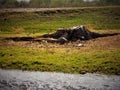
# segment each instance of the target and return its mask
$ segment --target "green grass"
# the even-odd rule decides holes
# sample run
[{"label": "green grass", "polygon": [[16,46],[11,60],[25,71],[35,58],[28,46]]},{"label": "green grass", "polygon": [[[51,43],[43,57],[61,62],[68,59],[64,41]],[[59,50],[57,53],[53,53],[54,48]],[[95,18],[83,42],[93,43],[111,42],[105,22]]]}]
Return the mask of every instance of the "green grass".
[{"label": "green grass", "polygon": [[1,68],[12,69],[32,70],[47,71],[52,71],[70,73],[80,73],[84,71],[87,72],[91,72],[109,74],[116,74],[120,72],[120,59],[119,61],[120,55],[120,50],[95,50],[91,51],[83,52],[79,50],[63,49],[48,49],[44,48],[38,49],[33,49],[27,48],[29,49],[23,48],[14,47],[11,47],[7,48],[1,48],[0,51],[0,66]]},{"label": "green grass", "polygon": [[[0,35],[9,34],[32,34],[41,33],[41,34],[45,33],[49,33],[54,31],[58,29],[59,28],[68,28],[73,26],[84,25],[85,25],[93,29],[98,30],[119,30],[120,28],[120,12],[119,14],[120,7],[104,7],[102,8],[81,8],[66,10],[68,9],[58,10],[52,10],[44,11],[26,12],[7,12],[0,15]],[[7,18],[7,20],[2,20],[5,18]],[[4,16],[2,15],[5,14]]]},{"label": "green grass", "polygon": [[[69,73],[80,73],[84,71],[85,72],[92,72],[108,74],[118,74],[120,71],[120,49],[116,50],[117,49],[111,50],[106,50],[108,49],[102,50],[92,50],[84,51],[73,49],[61,48],[55,49],[57,48],[51,49],[47,48],[35,49],[26,48],[11,46],[12,47],[4,46],[0,46],[0,68],[13,69],[31,70],[48,71],[64,72]],[[66,10],[68,9],[58,10],[39,11],[31,12],[0,12],[0,37],[13,36],[37,35],[40,35],[44,33],[49,33],[53,32],[59,28],[68,28],[73,26],[82,25],[86,25],[89,29],[102,30],[120,30],[120,7],[98,7],[100,8],[94,7],[96,8],[81,8]],[[1,44],[4,41],[0,41]],[[8,20],[3,20],[6,19]]]}]

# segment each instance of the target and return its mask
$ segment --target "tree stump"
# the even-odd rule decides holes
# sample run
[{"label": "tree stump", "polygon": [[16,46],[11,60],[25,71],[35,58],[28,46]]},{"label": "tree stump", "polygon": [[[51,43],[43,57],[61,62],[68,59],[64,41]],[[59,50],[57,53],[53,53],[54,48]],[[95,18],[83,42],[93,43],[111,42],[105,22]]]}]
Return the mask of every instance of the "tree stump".
[{"label": "tree stump", "polygon": [[87,40],[102,36],[102,34],[96,33],[90,31],[84,26],[77,26],[79,27],[74,27],[66,29],[59,29],[54,33],[50,34],[46,34],[42,36],[45,38],[54,38],[55,39],[55,43],[56,42],[64,43],[68,41],[83,40]]}]

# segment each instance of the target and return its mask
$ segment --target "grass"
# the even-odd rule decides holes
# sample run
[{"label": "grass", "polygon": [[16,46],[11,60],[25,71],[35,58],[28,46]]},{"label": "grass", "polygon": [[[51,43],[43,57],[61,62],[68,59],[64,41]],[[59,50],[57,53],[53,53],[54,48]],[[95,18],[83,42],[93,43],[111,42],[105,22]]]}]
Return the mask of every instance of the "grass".
[{"label": "grass", "polygon": [[33,49],[27,48],[29,49],[23,48],[13,47],[9,47],[7,48],[1,48],[0,51],[0,66],[1,68],[14,69],[31,70],[49,71],[63,72],[68,73],[80,73],[84,71],[85,72],[92,72],[108,74],[118,74],[116,73],[120,72],[120,59],[119,61],[120,55],[120,50],[95,50],[91,51],[83,52],[79,50],[74,49],[74,50],[62,48],[56,49],[50,49],[46,50],[46,48],[37,49]]},{"label": "grass", "polygon": [[[15,46],[0,46],[0,68],[13,69],[31,70],[46,71],[64,72],[69,73],[77,73],[88,72],[92,73],[93,72],[97,73],[112,74],[119,74],[120,70],[120,49],[106,50],[108,49],[100,50],[96,49],[92,50],[83,51],[75,49],[63,48],[51,48],[53,49],[47,48],[35,48],[37,49],[19,47]],[[39,11],[31,12],[0,12],[0,37],[15,36],[37,35],[40,35],[44,33],[49,33],[53,32],[59,28],[66,28],[74,26],[82,25],[86,25],[88,28],[98,30],[120,30],[120,11],[119,13],[120,8],[118,5],[117,7],[87,8],[80,8],[72,9],[66,10],[68,9],[58,10]],[[0,41],[1,44],[4,41]]]},{"label": "grass", "polygon": [[[99,30],[119,30],[120,26],[119,24],[120,22],[120,15],[119,11],[120,7],[106,7],[102,8],[81,8],[66,10],[68,9],[58,10],[52,10],[44,11],[26,12],[13,12],[1,13],[0,18],[0,34],[1,36],[9,34],[28,34],[26,35],[33,34],[40,33],[40,34],[53,32],[59,28],[67,28],[72,26],[85,25],[92,28],[92,29]],[[5,19],[7,20],[4,20]]]}]

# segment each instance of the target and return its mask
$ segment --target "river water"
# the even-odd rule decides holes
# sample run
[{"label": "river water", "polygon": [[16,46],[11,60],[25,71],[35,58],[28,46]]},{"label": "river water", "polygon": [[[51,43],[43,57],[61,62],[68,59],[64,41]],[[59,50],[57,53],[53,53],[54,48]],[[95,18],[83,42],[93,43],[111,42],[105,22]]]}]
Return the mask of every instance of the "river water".
[{"label": "river water", "polygon": [[12,70],[6,70],[0,69],[0,90],[120,90],[120,76],[112,75],[107,76],[107,75],[92,74],[88,73],[83,75],[81,74],[67,74],[63,73],[49,72],[39,72],[34,71],[30,72],[31,71]]}]

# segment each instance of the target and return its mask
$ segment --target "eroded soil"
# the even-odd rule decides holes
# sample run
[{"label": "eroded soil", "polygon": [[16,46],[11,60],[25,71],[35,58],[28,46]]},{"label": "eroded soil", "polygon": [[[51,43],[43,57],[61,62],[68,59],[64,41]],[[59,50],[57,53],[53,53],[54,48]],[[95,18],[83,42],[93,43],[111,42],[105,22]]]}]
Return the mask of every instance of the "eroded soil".
[{"label": "eroded soil", "polygon": [[[36,40],[32,40],[32,39],[30,36],[31,39],[29,40],[16,40],[10,39],[0,38],[1,39],[0,43],[0,47],[4,47],[15,46],[27,48],[34,48],[32,49],[37,48],[69,48],[74,49],[72,48],[77,49],[84,49],[82,50],[86,49],[84,50],[89,49],[87,50],[91,49],[95,50],[97,49],[101,49],[99,50],[104,49],[102,50],[107,49],[119,49],[120,47],[120,34],[117,35],[104,37],[101,37],[94,39],[82,41],[81,40],[73,41],[68,42],[63,44],[55,43],[47,42],[45,41],[47,40],[42,38],[42,41],[40,37],[40,41],[37,36],[36,38],[37,38]],[[119,31],[111,31],[111,33],[120,33]],[[10,38],[12,37],[7,37]],[[25,37],[28,38],[29,38],[29,37]],[[19,38],[18,36],[17,38]]]}]

